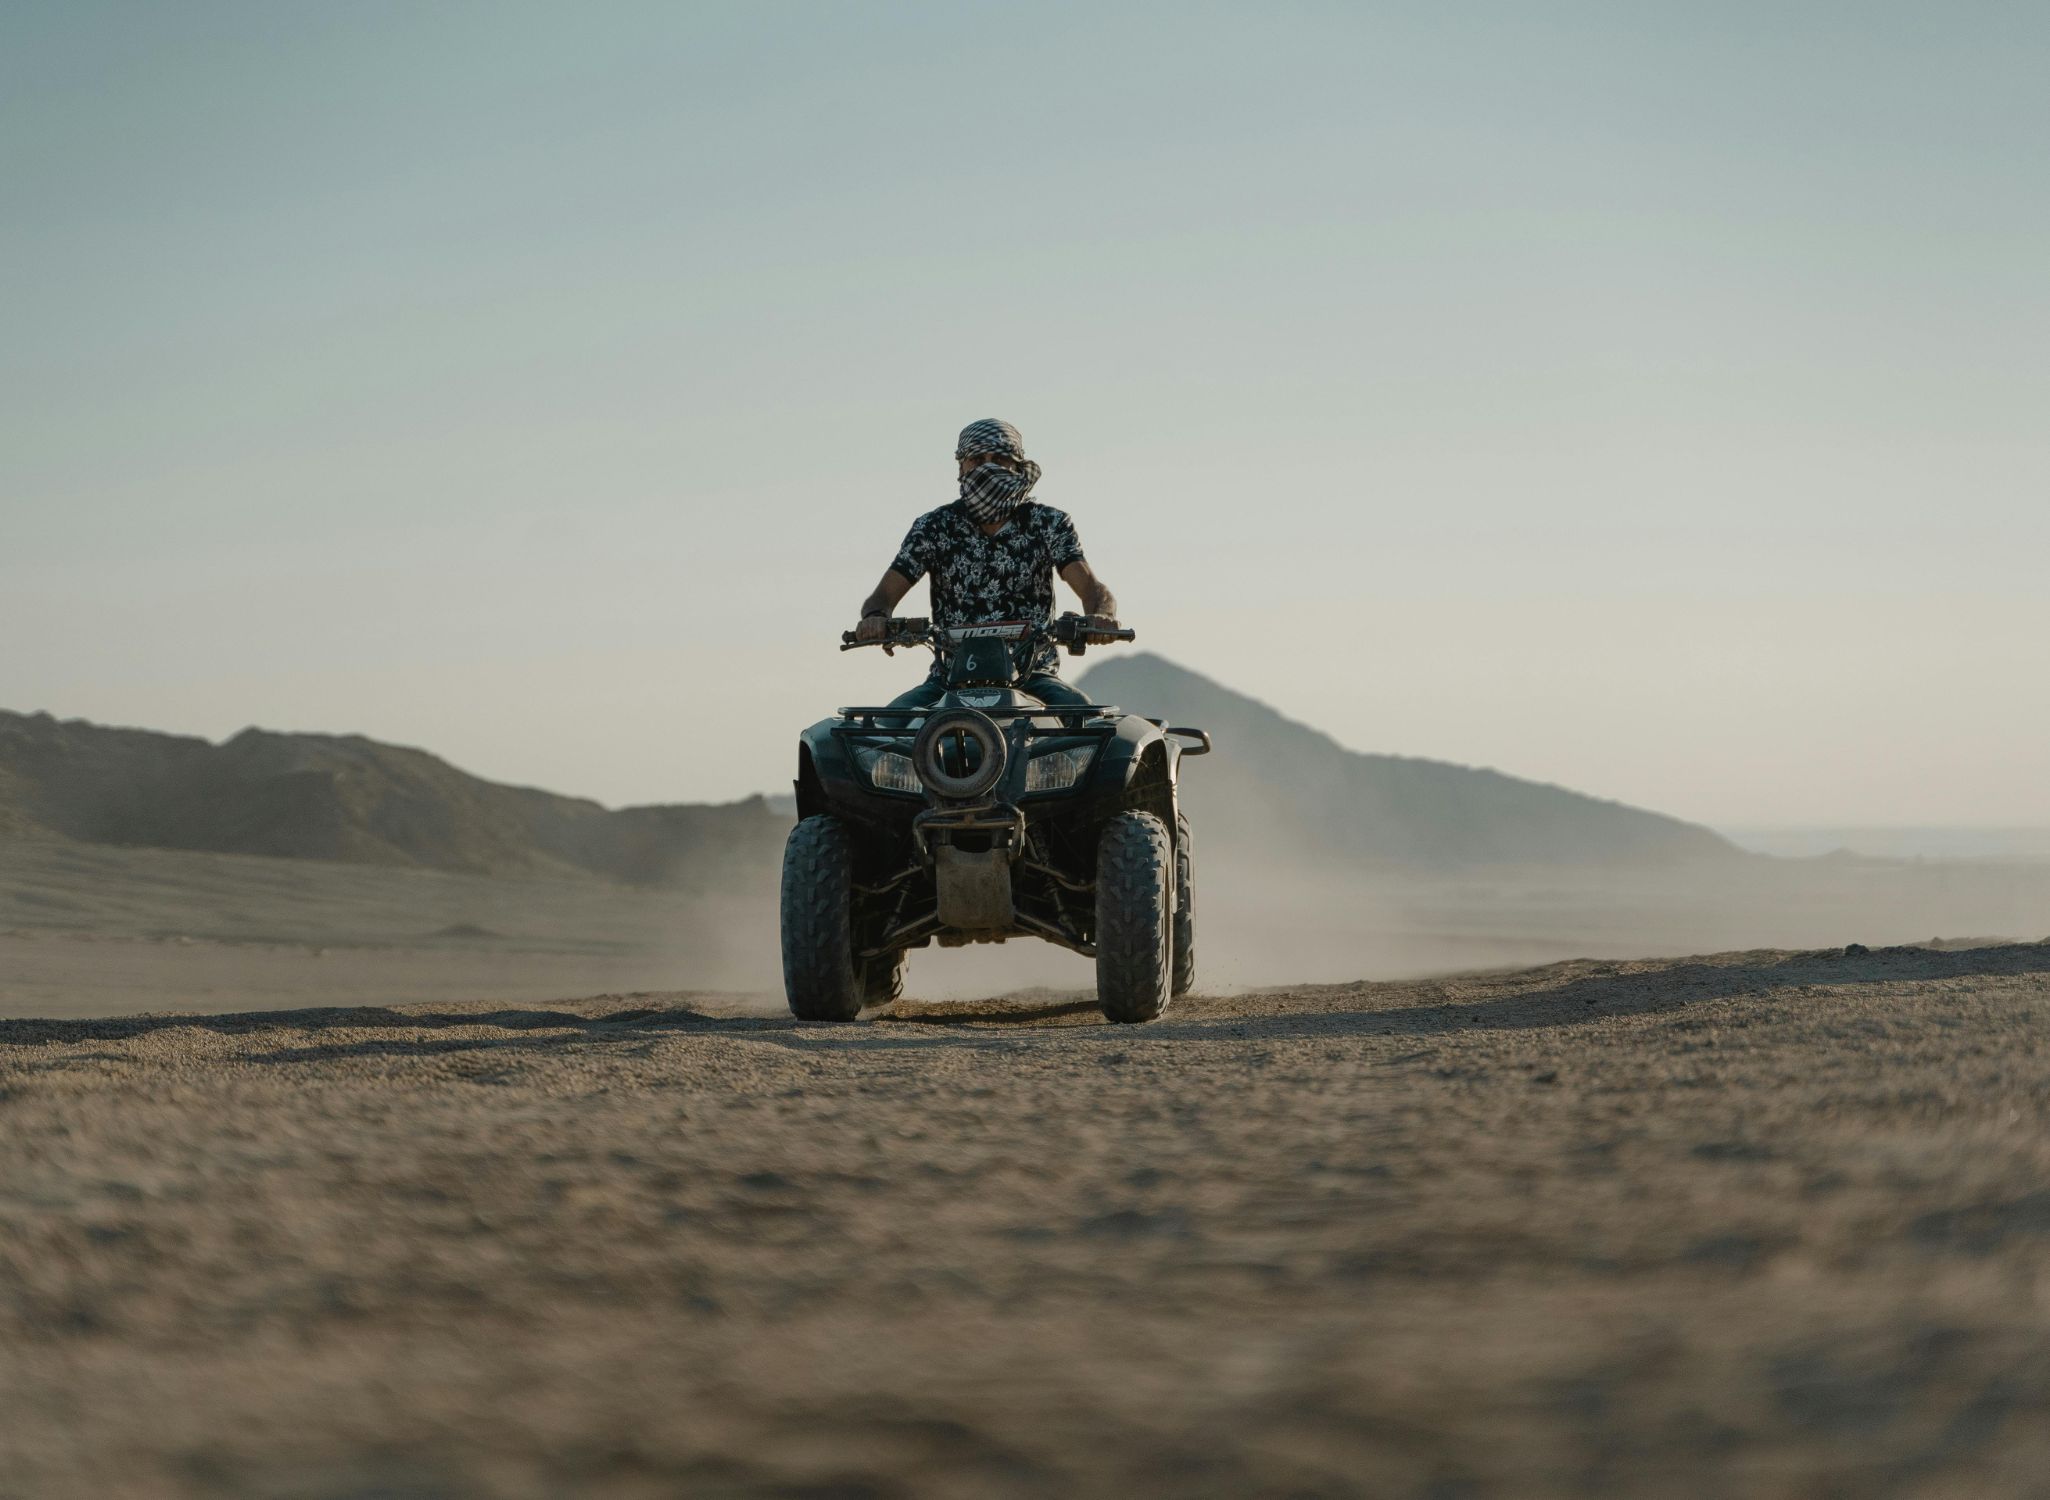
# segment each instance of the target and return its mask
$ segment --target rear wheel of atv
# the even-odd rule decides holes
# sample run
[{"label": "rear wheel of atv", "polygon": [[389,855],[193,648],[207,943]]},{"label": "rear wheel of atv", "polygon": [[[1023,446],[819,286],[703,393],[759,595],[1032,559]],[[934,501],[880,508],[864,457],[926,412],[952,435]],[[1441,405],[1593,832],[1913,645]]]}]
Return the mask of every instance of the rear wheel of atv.
[{"label": "rear wheel of atv", "polygon": [[1175,853],[1162,820],[1149,813],[1125,812],[1111,819],[1100,836],[1097,855],[1096,936],[1099,1003],[1107,1021],[1133,1024],[1157,1018],[1170,999]]},{"label": "rear wheel of atv", "polygon": [[1171,995],[1178,998],[1194,986],[1196,974],[1195,937],[1192,890],[1192,862],[1190,828],[1186,815],[1177,813],[1175,908],[1172,929],[1172,962]]},{"label": "rear wheel of atv", "polygon": [[844,824],[834,817],[821,815],[804,818],[792,830],[786,843],[781,885],[781,934],[786,995],[792,1014],[807,1021],[850,1021],[858,1018],[863,998],[862,977],[853,950],[851,926],[852,841]]},{"label": "rear wheel of atv", "polygon": [[873,1006],[889,1003],[901,997],[903,989],[905,965],[905,950],[890,950],[863,962],[862,977],[862,997],[864,1005]]}]

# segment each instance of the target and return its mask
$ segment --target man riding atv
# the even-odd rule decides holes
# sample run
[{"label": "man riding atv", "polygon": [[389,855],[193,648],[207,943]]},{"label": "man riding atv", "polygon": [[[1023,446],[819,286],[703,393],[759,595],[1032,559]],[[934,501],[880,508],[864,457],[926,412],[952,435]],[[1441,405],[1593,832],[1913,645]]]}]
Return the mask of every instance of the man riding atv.
[{"label": "man riding atv", "polygon": [[[856,642],[885,646],[888,620],[895,606],[923,575],[931,575],[932,624],[942,630],[998,621],[1021,621],[1043,629],[1051,619],[1056,571],[1078,596],[1092,628],[1116,632],[1116,601],[1086,560],[1070,517],[1030,498],[1042,470],[1024,456],[1020,433],[1009,423],[987,418],[962,429],[956,450],[960,487],[959,500],[918,517],[873,593],[862,603]],[[1050,642],[1041,648],[1018,688],[1052,706],[1086,703],[1086,697],[1059,680],[1056,649]],[[936,659],[929,678],[892,701],[891,708],[931,708],[946,692],[945,662]]]},{"label": "man riding atv", "polygon": [[[1040,472],[1006,422],[971,423],[957,444],[961,498],[919,518],[841,648],[929,646],[937,661],[928,679],[883,707],[846,707],[802,732],[794,787],[798,817],[785,848],[781,901],[785,989],[793,1013],[808,1021],[849,1020],[900,995],[907,949],[1038,938],[1095,959],[1101,1010],[1114,1022],[1150,1021],[1194,982],[1194,937],[1189,826],[1177,796],[1181,758],[1209,751],[1209,736],[1091,701],[1057,677],[1057,647],[1079,656],[1090,647],[1134,638],[1116,623],[1114,599],[1089,568],[1067,515],[1029,499]],[[931,577],[933,618],[893,618],[891,610],[922,575]],[[1051,618],[1055,572],[1075,590],[1089,614]]]}]

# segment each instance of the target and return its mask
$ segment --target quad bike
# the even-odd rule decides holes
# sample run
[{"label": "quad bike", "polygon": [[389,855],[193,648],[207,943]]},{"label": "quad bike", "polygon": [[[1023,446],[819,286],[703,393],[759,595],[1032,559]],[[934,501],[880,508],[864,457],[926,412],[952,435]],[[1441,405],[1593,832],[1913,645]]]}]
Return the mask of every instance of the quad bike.
[{"label": "quad bike", "polygon": [[1049,641],[1079,656],[1087,645],[1134,638],[1134,631],[1093,629],[1083,617],[1068,614],[1044,626],[1010,621],[937,631],[923,618],[892,618],[879,645],[932,647],[940,658],[946,691],[930,708],[851,707],[803,731],[795,786],[798,821],[785,846],[781,901],[782,950],[788,1003],[802,1020],[845,1020],[899,997],[907,948],[1037,937],[1095,958],[1100,1009],[1114,1023],[1152,1020],[1195,981],[1189,826],[1178,805],[1179,760],[1211,749],[1208,734],[1098,705],[1050,705],[1018,688]]}]

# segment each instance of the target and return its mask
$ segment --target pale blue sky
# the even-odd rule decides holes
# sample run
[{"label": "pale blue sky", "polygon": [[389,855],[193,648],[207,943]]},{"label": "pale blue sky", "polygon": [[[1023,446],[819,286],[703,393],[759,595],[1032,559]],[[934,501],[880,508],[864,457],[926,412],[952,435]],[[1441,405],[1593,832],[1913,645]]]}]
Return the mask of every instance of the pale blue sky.
[{"label": "pale blue sky", "polygon": [[244,725],[359,731],[431,748],[480,773],[623,801],[726,798],[786,781],[795,729],[836,703],[886,695],[917,669],[833,647],[913,514],[950,498],[952,433],[987,414],[1016,422],[1144,643],[1367,748],[1480,763],[1717,823],[2050,823],[2050,596],[2039,581],[2050,530],[2050,8],[2033,5],[1273,5],[71,4],[0,10],[0,705],[223,736]]}]

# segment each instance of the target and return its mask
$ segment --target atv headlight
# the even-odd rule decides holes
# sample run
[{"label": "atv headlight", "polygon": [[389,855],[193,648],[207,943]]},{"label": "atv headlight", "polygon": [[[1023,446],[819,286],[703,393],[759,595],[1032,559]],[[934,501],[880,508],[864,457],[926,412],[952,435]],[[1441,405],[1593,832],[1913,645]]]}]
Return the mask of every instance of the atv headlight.
[{"label": "atv headlight", "polygon": [[918,793],[922,791],[912,760],[904,754],[885,750],[874,755],[869,764],[870,779],[875,787],[892,791]]},{"label": "atv headlight", "polygon": [[1073,749],[1052,751],[1034,756],[1028,763],[1024,788],[1026,794],[1062,790],[1075,786],[1091,763],[1096,752],[1093,746]]}]

